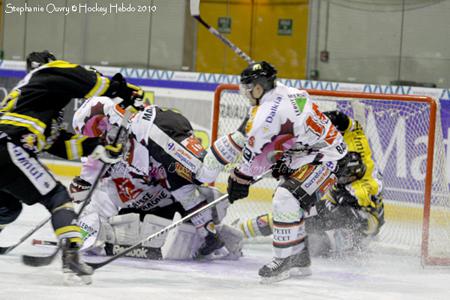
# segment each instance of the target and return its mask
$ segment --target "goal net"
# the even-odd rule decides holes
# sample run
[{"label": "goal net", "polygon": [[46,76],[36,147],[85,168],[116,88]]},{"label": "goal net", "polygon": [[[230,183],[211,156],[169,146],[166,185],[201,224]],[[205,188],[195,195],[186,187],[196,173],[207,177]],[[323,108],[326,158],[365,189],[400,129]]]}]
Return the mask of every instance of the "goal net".
[{"label": "goal net", "polygon": [[[338,109],[361,123],[372,147],[373,158],[383,174],[385,213],[385,222],[375,244],[414,255],[420,255],[424,264],[431,265],[450,265],[450,204],[449,181],[446,177],[446,161],[442,130],[437,102],[428,97],[329,91],[307,90],[322,111]],[[238,85],[225,84],[218,87],[215,94],[214,112],[212,124],[212,140],[237,129],[246,115],[248,108],[248,101],[238,93]],[[252,187],[249,197],[235,202],[229,210],[225,222],[244,221],[248,219],[271,211],[271,197],[277,183],[273,178],[262,180]],[[228,172],[222,172],[216,182],[219,189],[225,189]]]}]

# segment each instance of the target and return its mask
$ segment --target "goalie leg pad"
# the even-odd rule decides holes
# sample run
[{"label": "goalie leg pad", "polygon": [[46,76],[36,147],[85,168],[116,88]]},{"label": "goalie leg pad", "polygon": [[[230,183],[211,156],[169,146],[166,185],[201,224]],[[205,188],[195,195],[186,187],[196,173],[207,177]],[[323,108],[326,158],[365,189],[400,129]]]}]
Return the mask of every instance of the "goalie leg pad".
[{"label": "goalie leg pad", "polygon": [[[196,234],[196,230],[194,226],[187,224],[183,223],[169,232],[166,239],[164,244],[161,249],[163,259],[180,260],[184,260],[192,258],[194,254],[200,246],[202,240],[198,234]],[[176,214],[172,222],[178,221],[182,217],[178,214]]]},{"label": "goalie leg pad", "polygon": [[[143,221],[141,225],[140,236],[140,240],[141,240],[155,233],[168,226],[172,223],[171,220],[153,215],[150,214],[145,216]],[[149,241],[143,242],[143,246],[158,248],[163,245],[167,235],[167,233],[159,236]]]},{"label": "goalie leg pad", "polygon": [[226,249],[228,250],[230,254],[237,258],[242,256],[242,251],[244,236],[240,231],[227,225],[224,224],[216,226],[217,232],[219,237],[225,244]]},{"label": "goalie leg pad", "polygon": [[110,237],[108,241],[113,244],[126,245],[132,245],[141,239],[140,231],[141,227],[139,216],[139,214],[132,213],[130,214],[120,215],[109,218],[109,225],[112,227],[113,237]]}]

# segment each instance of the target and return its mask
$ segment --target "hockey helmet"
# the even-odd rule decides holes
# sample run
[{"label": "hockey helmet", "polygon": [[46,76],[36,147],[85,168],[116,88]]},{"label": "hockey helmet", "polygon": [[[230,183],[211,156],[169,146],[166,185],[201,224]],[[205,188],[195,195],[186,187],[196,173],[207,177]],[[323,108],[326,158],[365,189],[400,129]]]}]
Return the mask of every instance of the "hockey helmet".
[{"label": "hockey helmet", "polygon": [[[274,88],[277,72],[275,68],[269,63],[264,61],[253,63],[243,70],[240,77],[240,89],[242,94],[249,98],[253,105],[257,104],[258,100],[268,91]],[[255,93],[254,89],[258,84],[262,90]]]},{"label": "hockey helmet", "polygon": [[335,110],[333,111],[327,111],[323,113],[330,119],[330,120],[335,127],[341,132],[343,132],[349,128],[350,124],[350,120],[346,114],[342,112]]},{"label": "hockey helmet", "polygon": [[50,52],[47,50],[45,50],[41,52],[32,52],[27,56],[26,63],[27,72],[29,72],[39,67],[52,61],[53,61],[57,60],[55,56]]}]

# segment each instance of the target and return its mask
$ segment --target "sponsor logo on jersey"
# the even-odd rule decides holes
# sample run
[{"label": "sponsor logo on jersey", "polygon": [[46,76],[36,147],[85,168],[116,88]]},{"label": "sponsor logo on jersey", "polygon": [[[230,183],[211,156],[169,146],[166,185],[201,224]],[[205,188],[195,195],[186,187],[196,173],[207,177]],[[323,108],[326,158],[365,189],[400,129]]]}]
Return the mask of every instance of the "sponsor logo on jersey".
[{"label": "sponsor logo on jersey", "polygon": [[311,174],[314,169],[315,168],[311,165],[305,165],[295,171],[291,176],[292,177],[302,182],[306,178]]},{"label": "sponsor logo on jersey", "polygon": [[167,144],[167,148],[170,153],[171,156],[173,157],[184,166],[188,168],[191,172],[196,172],[197,168],[197,164],[193,161],[198,159],[192,154],[191,154],[180,145],[175,145],[175,143],[171,142]]},{"label": "sponsor logo on jersey", "polygon": [[321,199],[325,194],[337,181],[336,175],[332,174],[331,173],[330,177],[325,180],[321,185],[318,190],[319,197],[317,198]]},{"label": "sponsor logo on jersey", "polygon": [[181,177],[191,182],[193,181],[192,176],[192,172],[188,169],[179,163],[177,161],[175,164],[175,172]]},{"label": "sponsor logo on jersey", "polygon": [[112,179],[116,186],[116,188],[118,192],[120,200],[124,203],[132,199],[134,199],[144,190],[135,187],[135,186],[131,181],[130,179],[126,178],[115,178],[113,179]]},{"label": "sponsor logo on jersey", "polygon": [[[292,95],[288,95],[290,96],[290,102],[292,105],[294,109],[296,116],[300,116],[303,111],[304,107],[306,103],[306,97],[302,96],[297,96],[299,97],[292,98]],[[296,96],[298,95],[293,95]]]},{"label": "sponsor logo on jersey", "polygon": [[148,109],[144,110],[142,119],[148,121],[152,121],[153,115],[153,108]]},{"label": "sponsor logo on jersey", "polygon": [[191,161],[193,157],[186,151],[182,150],[183,149],[178,149],[175,153],[176,158],[184,165],[189,167],[190,170],[194,170],[196,169],[196,165]]},{"label": "sponsor logo on jersey", "polygon": [[323,166],[318,166],[314,171],[304,182],[301,186],[306,192],[310,195],[314,194],[315,192],[325,180],[329,177],[330,173],[331,173],[329,169],[328,169]]},{"label": "sponsor logo on jersey", "polygon": [[45,195],[49,192],[56,186],[56,182],[53,178],[48,172],[35,158],[30,156],[22,147],[9,143],[7,144],[9,154],[13,162],[23,173],[30,181],[34,186],[41,194],[41,195]]},{"label": "sponsor logo on jersey", "polygon": [[281,95],[280,97],[279,95],[275,100],[271,107],[270,108],[269,114],[266,118],[265,121],[268,123],[272,123],[277,111],[282,99]]},{"label": "sponsor logo on jersey", "polygon": [[182,141],[181,144],[188,150],[196,156],[199,157],[202,155],[205,150],[202,145],[199,139],[198,139],[194,136],[190,136]]},{"label": "sponsor logo on jersey", "polygon": [[153,190],[144,194],[143,197],[136,201],[134,201],[128,205],[128,207],[140,209],[144,211],[148,211],[154,208],[155,207],[159,206],[161,200],[170,198],[170,197],[168,193],[165,189],[161,189],[158,193]]}]

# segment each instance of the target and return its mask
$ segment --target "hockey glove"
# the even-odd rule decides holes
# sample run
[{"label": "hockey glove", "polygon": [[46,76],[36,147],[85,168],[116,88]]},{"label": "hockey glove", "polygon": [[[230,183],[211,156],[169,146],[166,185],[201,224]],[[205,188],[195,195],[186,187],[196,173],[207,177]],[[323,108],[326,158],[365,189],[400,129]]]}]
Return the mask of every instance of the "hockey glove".
[{"label": "hockey glove", "polygon": [[325,206],[326,206],[328,210],[333,211],[338,205],[343,206],[347,206],[358,207],[357,203],[357,199],[350,194],[345,188],[345,186],[338,184],[336,184],[331,187],[326,193],[323,197],[322,200],[326,201]]},{"label": "hockey glove", "polygon": [[125,109],[130,106],[138,110],[143,106],[143,90],[137,86],[127,83],[124,77],[120,73],[116,73],[111,79],[109,88],[105,95],[112,98],[119,97],[123,99],[123,102],[120,103],[120,107],[121,106]]},{"label": "hockey glove", "polygon": [[228,179],[228,188],[227,186],[228,198],[229,202],[232,203],[236,200],[242,199],[247,197],[249,193],[249,187],[251,182],[253,178],[249,176],[247,176],[241,173],[236,169],[234,169],[232,173],[230,175]]},{"label": "hockey glove", "polygon": [[279,180],[281,176],[289,177],[295,170],[290,168],[289,167],[285,157],[279,159],[272,168],[272,175],[275,179]]},{"label": "hockey glove", "polygon": [[100,160],[105,163],[109,164],[113,164],[121,160],[121,156],[123,148],[122,144],[119,144],[115,145],[98,145],[94,150],[92,154],[91,153],[92,158]]}]

